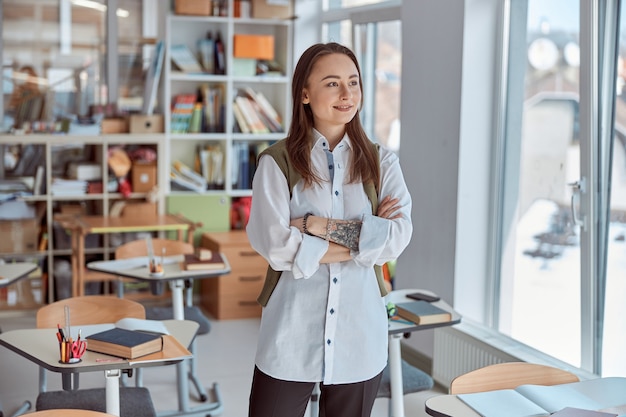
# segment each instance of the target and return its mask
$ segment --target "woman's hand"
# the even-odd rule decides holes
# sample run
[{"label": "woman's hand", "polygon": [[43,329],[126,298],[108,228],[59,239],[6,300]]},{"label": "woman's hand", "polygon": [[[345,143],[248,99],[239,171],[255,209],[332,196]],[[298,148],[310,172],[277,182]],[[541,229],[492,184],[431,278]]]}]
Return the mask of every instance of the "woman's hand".
[{"label": "woman's hand", "polygon": [[402,207],[398,204],[399,200],[398,198],[391,198],[390,196],[386,196],[379,204],[378,209],[376,215],[379,217],[391,220],[396,219],[402,217],[401,213],[394,214]]}]

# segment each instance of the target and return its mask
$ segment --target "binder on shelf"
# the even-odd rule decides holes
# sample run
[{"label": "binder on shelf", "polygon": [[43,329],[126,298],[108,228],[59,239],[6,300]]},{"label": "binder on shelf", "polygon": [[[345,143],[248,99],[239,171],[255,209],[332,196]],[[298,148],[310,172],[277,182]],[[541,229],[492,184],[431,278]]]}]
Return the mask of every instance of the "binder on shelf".
[{"label": "binder on shelf", "polygon": [[156,102],[157,93],[160,76],[162,70],[162,66],[165,49],[163,41],[158,41],[153,52],[152,60],[147,72],[145,82],[143,104],[142,109],[142,113],[146,115],[150,115],[153,113]]}]

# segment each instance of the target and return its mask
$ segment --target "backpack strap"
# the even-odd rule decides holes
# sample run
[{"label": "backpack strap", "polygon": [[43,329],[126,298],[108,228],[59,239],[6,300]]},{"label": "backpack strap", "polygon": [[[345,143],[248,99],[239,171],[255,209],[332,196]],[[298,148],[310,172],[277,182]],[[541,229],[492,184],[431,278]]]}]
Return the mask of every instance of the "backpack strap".
[{"label": "backpack strap", "polygon": [[[264,150],[259,156],[259,160],[264,155],[270,155],[275,161],[281,170],[287,180],[291,198],[293,189],[302,177],[300,173],[294,169],[290,163],[286,147],[286,139],[282,139]],[[257,300],[261,306],[266,306],[272,293],[275,288],[283,271],[276,271],[268,265],[265,282],[261,292]],[[378,194],[377,185],[370,183],[363,184],[365,192],[372,206],[372,213],[376,213],[378,206]],[[381,296],[385,296],[388,292],[384,284],[384,278],[381,265],[373,265],[376,275]],[[380,145],[372,143],[378,156]]]}]

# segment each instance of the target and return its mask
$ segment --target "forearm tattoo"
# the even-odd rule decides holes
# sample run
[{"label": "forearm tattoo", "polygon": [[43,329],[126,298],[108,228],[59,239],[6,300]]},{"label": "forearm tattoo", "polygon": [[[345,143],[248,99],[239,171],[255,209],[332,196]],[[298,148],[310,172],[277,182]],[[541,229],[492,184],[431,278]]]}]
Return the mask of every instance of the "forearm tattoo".
[{"label": "forearm tattoo", "polygon": [[359,241],[361,226],[361,221],[328,219],[326,234],[325,239],[346,247],[357,252],[359,248]]}]

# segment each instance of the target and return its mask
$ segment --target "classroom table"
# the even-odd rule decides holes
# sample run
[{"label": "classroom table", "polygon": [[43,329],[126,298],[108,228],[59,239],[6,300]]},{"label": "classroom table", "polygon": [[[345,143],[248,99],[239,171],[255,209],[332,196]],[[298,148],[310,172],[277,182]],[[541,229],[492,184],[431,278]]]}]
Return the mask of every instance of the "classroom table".
[{"label": "classroom table", "polygon": [[[87,268],[92,270],[148,282],[168,282],[171,290],[173,318],[179,320],[184,320],[184,301],[185,281],[191,279],[206,279],[228,274],[230,270],[230,265],[226,257],[221,253],[225,268],[206,270],[185,270],[181,268],[184,255],[175,255],[163,257],[163,276],[156,276],[150,273],[148,266],[149,260],[148,256],[106,261],[97,261],[88,263]],[[189,387],[187,378],[191,379],[197,386],[201,386],[194,372],[187,372],[188,360],[177,364],[177,375],[179,407],[175,415],[195,414],[201,411],[208,413],[218,414],[222,406],[217,384],[213,385],[213,394],[216,401],[193,408],[189,407],[188,394]]]},{"label": "classroom table", "polygon": [[[623,393],[626,388],[626,378],[620,377],[608,377],[543,387],[547,396],[553,403],[554,411],[547,410],[544,416],[549,416],[549,411],[554,412],[566,407],[572,407],[583,408],[582,403],[577,404],[569,403],[562,388],[572,389],[571,401],[577,402],[586,401],[581,397],[587,397],[597,405],[602,406],[597,410],[620,415],[626,415],[626,398]],[[426,400],[425,410],[428,415],[435,417],[480,417],[481,415],[460,399],[457,395],[449,394],[432,397]],[[507,410],[511,416],[514,411],[509,399],[502,404],[502,410]],[[492,397],[490,405],[496,405],[497,397]],[[555,392],[550,394],[551,390]]]},{"label": "classroom table", "polygon": [[[461,317],[452,307],[442,300],[431,303],[442,309],[451,313],[451,320],[439,323],[418,325],[413,323],[409,323],[390,320],[389,325],[389,344],[388,348],[389,356],[388,363],[390,374],[391,396],[391,417],[405,417],[404,404],[403,381],[401,363],[401,339],[412,332],[454,325],[461,321]],[[431,295],[435,295],[433,292],[419,289],[404,289],[391,291],[385,298],[386,302],[391,302],[395,304],[413,301],[412,299],[406,297],[407,294],[419,292]]]},{"label": "classroom table", "polygon": [[6,263],[0,264],[0,288],[8,286],[28,276],[32,272],[38,268],[37,264],[29,262],[16,262],[12,263]]},{"label": "classroom table", "polygon": [[[131,360],[122,359],[87,350],[79,363],[66,364],[59,362],[59,348],[56,334],[58,329],[50,328],[36,328],[12,330],[0,334],[0,344],[42,367],[53,372],[68,374],[99,371],[103,372],[105,377],[106,403],[106,412],[116,416],[120,416],[119,391],[120,386],[119,381],[123,370],[136,368],[167,365],[181,362],[190,357],[191,353],[186,348],[194,339],[199,326],[196,322],[185,320],[165,320],[164,322],[170,335],[164,336],[164,346],[162,351]],[[81,334],[85,338],[92,334],[112,328],[115,324],[99,324],[97,325],[81,326]]]},{"label": "classroom table", "polygon": [[86,278],[84,269],[85,261],[85,237],[90,234],[102,234],[136,232],[154,232],[177,231],[179,241],[184,239],[184,233],[188,242],[193,243],[193,234],[198,224],[179,215],[171,214],[164,215],[126,216],[115,217],[109,216],[84,216],[60,217],[56,218],[63,226],[71,232],[72,250],[72,270],[73,274],[72,287],[72,296],[84,296]]}]

